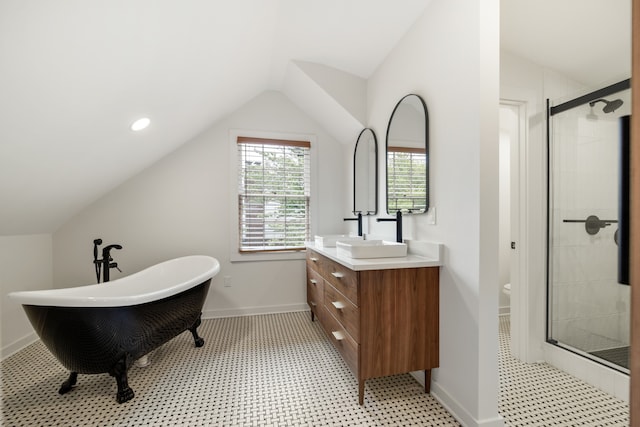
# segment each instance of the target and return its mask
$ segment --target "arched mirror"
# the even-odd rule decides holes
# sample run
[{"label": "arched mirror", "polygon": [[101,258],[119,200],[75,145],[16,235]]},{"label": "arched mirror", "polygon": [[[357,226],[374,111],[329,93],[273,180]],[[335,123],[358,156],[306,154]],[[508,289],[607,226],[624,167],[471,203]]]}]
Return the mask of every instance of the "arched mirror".
[{"label": "arched mirror", "polygon": [[365,128],[361,132],[357,140],[354,152],[354,203],[353,212],[356,216],[359,212],[363,215],[375,215],[377,211],[378,193],[377,189],[378,175],[377,139],[373,130],[369,128]]},{"label": "arched mirror", "polygon": [[388,214],[394,214],[399,210],[404,214],[415,214],[428,212],[428,180],[429,172],[428,139],[429,130],[427,106],[420,96],[413,94],[409,94],[402,98],[395,107],[389,121],[386,138],[386,188],[387,210]]}]

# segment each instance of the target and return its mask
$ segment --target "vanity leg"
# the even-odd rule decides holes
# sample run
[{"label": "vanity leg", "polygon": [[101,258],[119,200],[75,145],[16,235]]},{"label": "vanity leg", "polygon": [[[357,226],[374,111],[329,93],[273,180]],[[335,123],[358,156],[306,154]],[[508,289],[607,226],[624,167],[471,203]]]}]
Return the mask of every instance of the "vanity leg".
[{"label": "vanity leg", "polygon": [[359,396],[359,405],[363,406],[364,396],[365,380],[363,379],[361,380],[359,380],[358,388]]},{"label": "vanity leg", "polygon": [[427,369],[426,371],[425,369],[425,393],[429,394],[430,392],[431,374],[431,369]]}]

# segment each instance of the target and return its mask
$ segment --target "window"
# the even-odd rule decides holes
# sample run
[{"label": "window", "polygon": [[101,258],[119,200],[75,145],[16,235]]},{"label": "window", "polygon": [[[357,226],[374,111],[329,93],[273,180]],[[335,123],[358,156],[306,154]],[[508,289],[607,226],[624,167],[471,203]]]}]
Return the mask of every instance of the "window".
[{"label": "window", "polygon": [[388,175],[387,189],[388,193],[388,211],[391,212],[398,210],[407,211],[426,210],[426,150],[417,148],[397,147],[389,146],[387,149],[387,162],[389,170]]},{"label": "window", "polygon": [[310,142],[237,136],[238,182],[238,225],[239,229],[238,248],[239,253],[290,251],[305,250],[304,242],[310,238]]}]

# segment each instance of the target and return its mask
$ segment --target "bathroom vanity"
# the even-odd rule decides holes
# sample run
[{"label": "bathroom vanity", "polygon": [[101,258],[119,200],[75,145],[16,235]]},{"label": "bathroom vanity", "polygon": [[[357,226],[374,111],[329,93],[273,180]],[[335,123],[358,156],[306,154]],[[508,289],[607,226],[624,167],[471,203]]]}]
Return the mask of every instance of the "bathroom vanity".
[{"label": "bathroom vanity", "polygon": [[313,244],[307,244],[307,300],[311,310],[311,319],[319,321],[327,335],[357,378],[359,386],[359,403],[363,405],[365,380],[372,378],[421,370],[425,370],[425,392],[430,392],[430,370],[439,364],[439,259],[412,255],[396,258],[356,259],[337,257],[336,248],[320,248]]}]

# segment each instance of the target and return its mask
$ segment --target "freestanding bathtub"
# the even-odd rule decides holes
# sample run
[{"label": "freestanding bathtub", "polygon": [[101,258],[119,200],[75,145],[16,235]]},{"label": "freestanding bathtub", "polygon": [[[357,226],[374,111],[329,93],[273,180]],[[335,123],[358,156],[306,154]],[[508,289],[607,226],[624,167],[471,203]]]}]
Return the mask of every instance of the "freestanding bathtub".
[{"label": "freestanding bathtub", "polygon": [[203,346],[204,340],[196,333],[201,321],[201,311],[212,279],[220,270],[219,262],[214,258],[206,256],[187,256],[166,261],[126,277],[105,283],[62,289],[17,292],[9,293],[9,298],[23,305],[25,311],[34,329],[48,349],[72,373],[59,390],[60,395],[68,392],[76,383],[78,373],[85,374],[108,373],[116,379],[118,389],[116,399],[120,404],[134,398],[134,391],[128,386],[127,373],[134,361],[187,330],[193,334],[196,347]]}]

